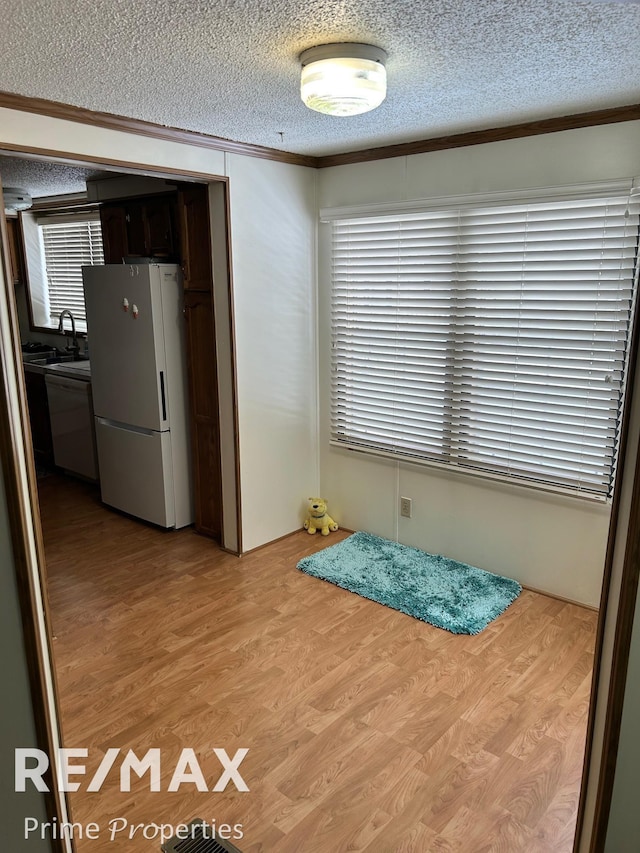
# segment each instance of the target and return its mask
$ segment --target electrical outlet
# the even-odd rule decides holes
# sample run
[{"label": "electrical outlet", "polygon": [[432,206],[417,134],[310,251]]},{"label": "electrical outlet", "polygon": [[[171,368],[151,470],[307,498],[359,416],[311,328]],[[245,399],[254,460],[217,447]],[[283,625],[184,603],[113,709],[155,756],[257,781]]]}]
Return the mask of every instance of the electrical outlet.
[{"label": "electrical outlet", "polygon": [[400,514],[402,517],[411,518],[412,516],[412,498],[402,497],[400,499]]}]

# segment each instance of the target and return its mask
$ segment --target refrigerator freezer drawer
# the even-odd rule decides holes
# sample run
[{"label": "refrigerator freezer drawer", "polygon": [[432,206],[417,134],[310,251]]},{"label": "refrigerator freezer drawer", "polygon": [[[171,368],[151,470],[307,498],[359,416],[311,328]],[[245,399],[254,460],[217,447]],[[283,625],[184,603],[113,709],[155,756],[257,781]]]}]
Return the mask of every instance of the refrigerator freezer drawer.
[{"label": "refrigerator freezer drawer", "polygon": [[171,459],[171,436],[169,432],[144,431],[96,417],[96,437],[101,475],[100,482],[103,502],[128,514],[166,528],[174,527],[176,523],[175,514],[174,489]]}]

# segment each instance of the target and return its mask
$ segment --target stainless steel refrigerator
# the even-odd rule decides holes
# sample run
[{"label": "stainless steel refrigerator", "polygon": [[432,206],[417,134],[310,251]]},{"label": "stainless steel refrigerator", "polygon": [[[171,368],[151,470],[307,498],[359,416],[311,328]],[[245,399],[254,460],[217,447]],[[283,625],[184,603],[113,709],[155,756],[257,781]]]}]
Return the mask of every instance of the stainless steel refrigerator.
[{"label": "stainless steel refrigerator", "polygon": [[91,375],[102,500],[108,505],[165,528],[184,527],[194,520],[189,434],[185,337],[180,270],[176,264],[115,265],[83,267],[83,276],[91,366]]}]

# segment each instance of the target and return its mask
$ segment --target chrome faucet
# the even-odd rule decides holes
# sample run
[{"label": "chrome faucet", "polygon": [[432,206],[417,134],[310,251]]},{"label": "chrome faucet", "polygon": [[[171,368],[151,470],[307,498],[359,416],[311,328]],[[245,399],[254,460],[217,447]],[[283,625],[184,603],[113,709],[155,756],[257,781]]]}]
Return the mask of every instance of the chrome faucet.
[{"label": "chrome faucet", "polygon": [[60,313],[59,317],[58,332],[66,335],[64,328],[64,317],[68,316],[71,322],[72,344],[66,347],[67,350],[75,354],[79,353],[79,347],[77,337],[75,321],[72,312],[68,309],[63,309]]}]

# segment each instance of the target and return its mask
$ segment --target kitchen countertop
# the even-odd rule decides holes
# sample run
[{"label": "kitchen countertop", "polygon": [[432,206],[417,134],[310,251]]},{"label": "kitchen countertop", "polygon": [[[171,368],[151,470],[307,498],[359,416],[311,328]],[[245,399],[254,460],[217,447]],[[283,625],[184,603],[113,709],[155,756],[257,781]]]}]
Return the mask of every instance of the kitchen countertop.
[{"label": "kitchen countertop", "polygon": [[44,375],[48,373],[55,375],[63,375],[90,381],[91,376],[90,369],[90,361],[87,359],[75,361],[64,361],[57,364],[39,364],[32,361],[23,361],[23,365],[25,372],[37,373]]},{"label": "kitchen countertop", "polygon": [[90,360],[84,360],[63,362],[56,364],[44,366],[46,374],[66,377],[86,381],[91,381],[91,369]]},{"label": "kitchen countertop", "polygon": [[25,372],[34,373],[44,374],[47,368],[47,365],[42,365],[36,364],[31,362],[23,361],[23,367]]}]

